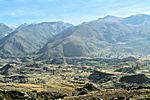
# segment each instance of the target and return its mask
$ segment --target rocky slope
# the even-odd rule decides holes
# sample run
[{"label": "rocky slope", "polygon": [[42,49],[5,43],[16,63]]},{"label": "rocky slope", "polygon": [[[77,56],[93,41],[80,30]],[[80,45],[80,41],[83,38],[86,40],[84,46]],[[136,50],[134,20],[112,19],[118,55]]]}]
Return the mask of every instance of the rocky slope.
[{"label": "rocky slope", "polygon": [[107,16],[103,18],[100,18],[96,20],[88,22],[85,22],[79,25],[75,26],[73,26],[70,24],[62,22],[47,22],[36,24],[24,24],[17,28],[17,29],[7,36],[0,40],[0,56],[6,56],[4,57],[13,56],[23,56],[37,54],[37,51],[40,57],[38,58],[42,58],[61,57],[113,57],[132,56],[130,55],[138,56],[142,56],[149,55],[150,53],[150,45],[149,47],[150,41],[150,15],[138,14],[139,15],[134,15],[129,17],[123,18],[112,16]]},{"label": "rocky slope", "polygon": [[2,23],[0,23],[0,39],[1,39],[6,36],[10,33],[11,33],[13,29],[12,29],[8,26]]},{"label": "rocky slope", "polygon": [[141,15],[136,15],[125,18],[121,18],[112,16],[107,16],[94,21],[83,23],[79,25],[72,28],[70,28],[64,31],[59,35],[58,35],[53,39],[50,40],[40,51],[41,54],[42,52],[42,57],[46,57],[48,54],[50,57],[57,56],[73,57],[102,56],[108,56],[108,57],[112,56],[116,56],[137,55],[139,56],[144,55],[148,55],[150,50],[150,45],[149,47],[150,39],[150,17],[149,15],[145,15],[139,14]]},{"label": "rocky slope", "polygon": [[26,24],[22,25],[19,27],[17,29],[7,36],[0,41],[0,55],[3,56],[25,56],[25,54],[32,54],[36,52],[46,43],[48,39],[53,38],[53,36],[73,25],[67,23],[61,22],[42,22],[44,23],[34,24]]}]

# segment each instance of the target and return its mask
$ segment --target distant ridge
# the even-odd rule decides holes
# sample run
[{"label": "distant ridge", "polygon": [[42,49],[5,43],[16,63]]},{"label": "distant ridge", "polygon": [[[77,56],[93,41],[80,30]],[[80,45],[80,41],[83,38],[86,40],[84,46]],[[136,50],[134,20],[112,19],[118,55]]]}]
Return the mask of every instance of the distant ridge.
[{"label": "distant ridge", "polygon": [[96,20],[88,22],[86,22],[76,26],[74,26],[70,24],[62,22],[46,22],[34,24],[24,24],[20,26],[14,31],[12,33],[0,40],[0,55],[3,56],[17,56],[24,55],[22,56],[31,55],[36,55],[42,57],[40,58],[62,57],[100,57],[127,56],[132,55],[136,56],[140,56],[149,55],[150,53],[150,15],[139,14],[137,15],[133,15],[129,17],[123,18],[109,15],[103,18],[100,18]]}]

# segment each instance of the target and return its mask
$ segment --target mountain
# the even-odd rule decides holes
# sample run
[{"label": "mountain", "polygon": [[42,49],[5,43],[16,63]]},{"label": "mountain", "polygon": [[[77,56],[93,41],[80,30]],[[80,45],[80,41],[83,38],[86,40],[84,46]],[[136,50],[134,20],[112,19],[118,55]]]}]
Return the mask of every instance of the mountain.
[{"label": "mountain", "polygon": [[107,16],[103,18],[89,22],[85,22],[77,26],[69,28],[65,30],[58,35],[56,35],[52,40],[51,38],[44,47],[39,51],[40,57],[44,57],[45,58],[49,56],[50,57],[59,57],[63,56],[68,57],[72,57],[97,56],[109,56],[107,57],[114,56],[122,56],[135,55],[137,56],[146,55],[150,54],[150,16],[148,15],[139,14],[139,15],[130,16],[130,17],[123,18],[112,16]]},{"label": "mountain", "polygon": [[67,23],[61,22],[46,22],[35,24],[23,24],[21,25],[8,35],[4,37],[0,40],[0,56],[23,56],[35,54],[43,58],[56,57],[101,57],[105,57],[132,56],[130,55],[138,56],[142,56],[149,55],[150,53],[150,15],[138,14],[139,15],[134,15],[124,18],[120,17],[112,16],[109,15],[103,18],[100,18],[96,20],[88,22],[85,22],[79,25],[75,26],[72,25]]},{"label": "mountain", "polygon": [[24,24],[18,27],[17,29],[7,36],[0,41],[0,55],[3,56],[24,56],[26,54],[32,54],[39,50],[49,39],[53,38],[53,36],[68,28],[69,27],[73,26],[72,25],[67,23],[61,22],[42,22],[44,23],[32,24]]},{"label": "mountain", "polygon": [[149,24],[150,20],[150,15],[142,14],[136,14],[138,15],[133,15],[129,17],[125,18],[124,18],[122,22],[127,24],[138,25],[136,24],[140,25],[138,24],[143,24],[148,22]]},{"label": "mountain", "polygon": [[1,39],[6,36],[10,33],[11,33],[13,29],[12,29],[8,26],[2,23],[0,23],[0,39]]}]

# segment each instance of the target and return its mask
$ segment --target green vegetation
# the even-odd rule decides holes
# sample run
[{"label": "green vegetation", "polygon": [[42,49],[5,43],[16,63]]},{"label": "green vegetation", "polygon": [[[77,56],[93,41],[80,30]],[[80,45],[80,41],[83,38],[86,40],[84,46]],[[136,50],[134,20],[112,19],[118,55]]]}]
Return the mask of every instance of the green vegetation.
[{"label": "green vegetation", "polygon": [[5,65],[2,66],[0,70],[1,75],[0,76],[0,98],[4,98],[9,100],[13,100],[17,98],[19,100],[53,100],[57,99],[72,100],[80,100],[88,98],[88,100],[97,100],[102,99],[106,100],[115,99],[135,99],[139,98],[143,99],[150,98],[150,77],[149,72],[150,60],[142,58],[138,59],[133,57],[121,58],[113,58],[109,59],[101,58],[60,58],[55,61],[55,59],[45,61],[33,60],[33,58],[21,58],[21,57],[8,64],[4,63],[10,61],[15,58],[1,59]]}]

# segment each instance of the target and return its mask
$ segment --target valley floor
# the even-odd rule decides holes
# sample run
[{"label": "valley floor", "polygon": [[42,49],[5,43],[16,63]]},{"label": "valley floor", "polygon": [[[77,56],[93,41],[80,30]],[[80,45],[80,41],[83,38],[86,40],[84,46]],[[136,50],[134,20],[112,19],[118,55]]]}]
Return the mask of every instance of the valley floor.
[{"label": "valley floor", "polygon": [[58,59],[47,61],[40,61],[34,60],[30,58],[25,58],[21,59],[21,58],[15,60],[9,59],[1,59],[0,78],[0,100],[62,100],[60,99],[67,100],[150,100],[150,60],[146,59],[139,59],[132,57],[125,58],[118,59],[114,58],[110,59],[98,58],[77,58],[65,59],[65,64],[63,59]]}]

